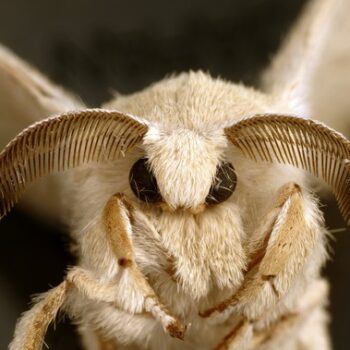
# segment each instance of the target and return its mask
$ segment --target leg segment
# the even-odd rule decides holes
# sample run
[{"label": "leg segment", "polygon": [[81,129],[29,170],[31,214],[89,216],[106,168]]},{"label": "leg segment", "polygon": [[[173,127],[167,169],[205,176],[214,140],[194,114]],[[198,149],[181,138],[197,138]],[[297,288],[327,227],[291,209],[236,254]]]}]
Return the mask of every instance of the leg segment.
[{"label": "leg segment", "polygon": [[186,328],[176,318],[172,316],[166,308],[160,301],[144,276],[137,266],[132,245],[132,228],[131,224],[133,219],[133,207],[122,194],[115,194],[108,202],[105,208],[103,216],[104,225],[108,241],[119,266],[126,269],[136,289],[143,296],[144,311],[152,314],[154,318],[158,320],[162,325],[165,331],[169,333],[171,336],[183,339]]},{"label": "leg segment", "polygon": [[[240,309],[249,319],[254,320],[258,319],[284,296],[288,291],[297,277],[300,273],[315,245],[318,231],[318,222],[306,211],[301,190],[298,185],[292,183],[286,185],[281,188],[273,207],[265,219],[265,223],[255,232],[247,247],[247,252],[251,257],[244,282],[237,292],[231,297],[216,306],[201,313],[201,317],[208,317],[216,313],[229,314]],[[244,312],[245,307],[249,307],[249,312]]]},{"label": "leg segment", "polygon": [[[80,267],[74,267],[68,271],[64,282],[41,297],[38,302],[31,310],[27,311],[17,324],[13,340],[8,350],[41,350],[46,330],[67,298],[69,292],[74,288],[91,300],[101,301],[113,304],[117,308],[123,309],[122,303],[118,301],[118,289],[115,281],[102,282],[95,278],[93,274]],[[172,336],[183,339],[186,328],[175,317],[171,316],[167,309],[159,300],[144,276],[136,265],[131,239],[131,224],[133,208],[122,195],[115,195],[108,202],[104,210],[103,221],[107,239],[119,266],[125,269],[131,282],[143,299],[144,312],[148,313],[161,323],[164,329]],[[110,348],[111,344],[106,342],[105,347]]]},{"label": "leg segment", "polygon": [[[59,310],[67,298],[72,288],[76,288],[81,293],[91,300],[101,301],[110,303],[122,309],[122,305],[116,305],[116,296],[117,290],[115,284],[103,284],[94,278],[90,272],[78,267],[74,267],[68,271],[65,281],[40,297],[32,309],[26,312],[17,324],[13,340],[8,350],[41,350],[46,332],[49,325],[55,318]],[[104,342],[105,349],[113,349],[110,342]]]},{"label": "leg segment", "polygon": [[251,340],[253,331],[253,327],[252,323],[247,320],[243,319],[238,324],[223,340],[214,350],[245,350]]},{"label": "leg segment", "polygon": [[17,324],[13,340],[9,346],[9,350],[41,350],[46,331],[50,323],[56,316],[59,309],[65,300],[69,288],[68,283],[65,281],[58,286],[54,288],[40,297],[38,303],[30,310],[26,312]]},{"label": "leg segment", "polygon": [[[246,319],[242,318],[241,322],[228,334],[215,350],[253,350],[259,348],[264,345],[271,345],[271,348],[275,349],[282,347],[280,339],[292,340],[294,343],[300,345],[295,348],[320,349],[328,349],[327,333],[321,328],[325,326],[323,320],[317,320],[318,314],[323,312],[322,308],[328,295],[328,286],[326,282],[322,280],[318,280],[313,283],[304,295],[297,308],[291,313],[285,314],[267,326],[262,327],[257,327],[256,323],[250,322]],[[305,327],[310,327],[310,323],[312,328],[317,330],[322,329],[317,333],[305,332]],[[301,346],[308,342],[314,342],[318,346]],[[274,345],[277,341],[278,346]]]},{"label": "leg segment", "polygon": [[[111,282],[107,284],[103,284],[97,280],[87,271],[79,267],[72,268],[67,275],[67,280],[71,283],[84,295],[91,300],[107,302],[112,304],[123,311],[123,306],[117,299],[117,289],[114,282]],[[160,321],[166,331],[172,336],[182,339],[184,335],[185,329],[179,321],[168,313],[167,309],[159,302],[152,289],[150,293],[146,288],[142,290],[140,287],[139,292],[144,294],[144,312],[150,313],[154,318]]]}]

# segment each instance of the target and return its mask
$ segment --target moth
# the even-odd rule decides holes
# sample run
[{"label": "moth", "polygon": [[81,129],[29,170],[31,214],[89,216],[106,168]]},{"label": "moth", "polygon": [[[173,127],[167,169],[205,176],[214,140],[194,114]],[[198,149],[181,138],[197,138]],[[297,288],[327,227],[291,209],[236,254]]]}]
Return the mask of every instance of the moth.
[{"label": "moth", "polygon": [[[344,15],[350,6],[341,0],[320,0],[310,2],[264,76],[260,91],[211,77],[201,72],[184,73],[161,81],[137,93],[116,98],[97,109],[88,109],[68,93],[53,84],[5,48],[0,49],[0,107],[3,113],[19,120],[37,120],[17,136],[0,152],[0,218],[8,213],[29,185],[45,175],[60,172],[55,179],[55,189],[63,193],[65,214],[74,241],[78,264],[67,269],[63,282],[37,298],[33,307],[22,316],[17,325],[9,350],[41,350],[47,328],[61,310],[76,323],[84,345],[87,350],[126,349],[329,349],[326,308],[328,285],[319,272],[326,259],[327,233],[317,199],[311,190],[308,173],[320,178],[332,189],[346,223],[350,224],[350,142],[346,137],[318,120],[327,121],[325,114],[316,115],[325,90],[321,78],[333,83],[329,75],[335,59],[350,52],[345,50],[346,24]],[[56,204],[52,194],[52,183],[45,182],[45,178],[38,182],[42,189],[39,206],[46,210]],[[349,122],[342,117],[349,106],[343,98],[332,113],[337,129],[346,132]],[[335,67],[345,75],[349,57]],[[1,128],[3,138],[11,132],[4,121]]]}]

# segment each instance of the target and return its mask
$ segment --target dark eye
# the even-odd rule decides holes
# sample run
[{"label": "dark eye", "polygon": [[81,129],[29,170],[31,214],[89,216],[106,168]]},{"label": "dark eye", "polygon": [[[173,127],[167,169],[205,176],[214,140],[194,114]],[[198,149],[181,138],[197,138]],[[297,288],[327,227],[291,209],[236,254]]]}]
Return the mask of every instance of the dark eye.
[{"label": "dark eye", "polygon": [[156,179],[150,169],[147,163],[149,159],[143,158],[135,162],[129,173],[129,182],[132,190],[137,197],[143,201],[153,203],[158,202],[162,199],[158,188]]},{"label": "dark eye", "polygon": [[235,189],[237,181],[237,177],[234,168],[231,163],[225,162],[218,166],[214,182],[211,187],[210,191],[205,201],[209,204],[217,204],[222,202],[226,200],[231,196]]}]

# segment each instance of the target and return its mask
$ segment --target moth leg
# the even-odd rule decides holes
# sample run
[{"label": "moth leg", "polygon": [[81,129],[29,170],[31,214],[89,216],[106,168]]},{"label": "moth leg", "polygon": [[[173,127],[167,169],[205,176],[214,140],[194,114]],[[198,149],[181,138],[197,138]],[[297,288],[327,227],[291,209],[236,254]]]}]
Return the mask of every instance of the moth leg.
[{"label": "moth leg", "polygon": [[296,314],[290,314],[285,316],[266,328],[258,331],[254,329],[254,323],[242,318],[238,325],[231,330],[224,338],[218,346],[213,350],[253,350],[273,339],[280,334],[289,331],[294,328],[297,322],[300,321],[300,316]]},{"label": "moth leg", "polygon": [[281,187],[272,209],[265,218],[265,223],[254,233],[253,238],[247,249],[251,257],[244,282],[235,294],[214,307],[201,313],[201,317],[208,317],[218,313],[230,314],[238,310],[251,320],[257,319],[277,303],[280,299],[290,288],[305,264],[316,243],[319,230],[319,225],[313,214],[306,210],[301,189],[296,183],[290,183]]},{"label": "moth leg", "polygon": [[81,293],[87,297],[87,298],[92,300],[115,304],[117,308],[123,309],[122,304],[116,300],[117,296],[117,289],[114,282],[104,283],[101,282],[93,276],[91,272],[80,267],[73,267],[67,272],[66,280],[72,285]]},{"label": "moth leg", "polygon": [[327,323],[323,308],[328,297],[329,289],[327,282],[321,279],[313,282],[300,300],[297,307],[291,313],[284,315],[266,327],[255,329],[251,348],[254,349],[267,344],[272,345],[273,341],[278,343],[278,338],[284,338],[290,335],[292,339],[298,345],[298,349],[330,349],[327,339],[327,332],[324,325]]},{"label": "moth leg", "polygon": [[[318,326],[324,327],[324,322],[315,324],[315,315],[317,317],[322,310],[322,307],[327,299],[329,289],[327,283],[323,280],[318,280],[313,282],[305,293],[295,309],[291,312],[281,316],[274,321],[268,324],[256,322],[250,322],[243,317],[240,321],[214,350],[251,350],[259,348],[268,344],[273,348],[280,348],[280,339],[289,336],[293,343],[298,344],[297,348],[309,349],[308,345],[304,343],[303,335],[298,334],[300,328],[304,334],[304,329],[311,324],[314,333]],[[317,340],[317,344],[320,344],[320,338],[326,336],[321,332],[316,334]],[[311,346],[312,349],[328,349],[327,345],[320,347]],[[306,332],[308,339],[312,336],[311,332]]]},{"label": "moth leg", "polygon": [[[115,299],[117,290],[114,284],[102,284],[92,276],[89,272],[79,267],[74,267],[69,270],[65,279],[61,284],[42,295],[37,299],[37,303],[29,310],[24,314],[16,326],[14,338],[9,347],[9,350],[38,350],[42,349],[45,334],[50,323],[56,316],[63,303],[67,300],[68,294],[74,287],[89,298],[93,300],[108,302],[115,304]],[[113,349],[111,346],[112,343],[106,341],[104,344],[106,349]]]},{"label": "moth leg", "polygon": [[241,350],[246,349],[252,337],[253,329],[253,324],[246,319],[242,319],[233,329],[229,334],[227,334],[223,340],[214,350]]},{"label": "moth leg", "polygon": [[69,287],[68,283],[64,280],[61,284],[42,295],[38,298],[38,302],[31,309],[24,313],[24,314],[17,324],[16,327],[13,340],[9,346],[9,350],[38,350],[42,349],[45,334],[50,323],[56,316],[59,310],[66,298]]},{"label": "moth leg", "polygon": [[[123,300],[118,300],[118,288],[114,280],[107,282],[102,282],[96,278],[91,272],[83,268],[77,266],[70,269],[67,274],[66,279],[69,284],[73,286],[82,294],[86,297],[91,300],[102,302],[110,303],[117,308],[126,312],[130,312],[123,304]],[[143,310],[139,312],[131,312],[134,314],[140,314],[144,315],[147,310]]]},{"label": "moth leg", "polygon": [[152,314],[154,318],[161,323],[165,331],[169,333],[171,336],[183,339],[186,328],[180,321],[170,314],[166,307],[159,300],[154,291],[138,267],[135,260],[135,256],[132,244],[132,224],[134,207],[126,199],[124,195],[120,194],[114,194],[106,204],[103,215],[103,221],[108,243],[120,267],[124,268],[128,273],[135,288],[143,298],[144,311]]}]

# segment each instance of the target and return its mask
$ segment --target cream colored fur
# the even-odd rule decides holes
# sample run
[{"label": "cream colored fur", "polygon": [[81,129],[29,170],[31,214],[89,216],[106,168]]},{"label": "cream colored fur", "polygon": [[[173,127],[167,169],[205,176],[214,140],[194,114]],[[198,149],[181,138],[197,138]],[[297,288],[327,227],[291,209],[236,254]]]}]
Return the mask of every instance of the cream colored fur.
[{"label": "cream colored fur", "polygon": [[[229,315],[204,319],[198,316],[198,312],[216,304],[230,295],[240,286],[244,277],[243,272],[248,262],[245,247],[269,211],[280,187],[287,182],[294,181],[306,189],[306,184],[303,173],[293,168],[279,165],[257,164],[245,159],[227,143],[220,131],[219,125],[229,118],[233,120],[255,113],[291,111],[290,106],[282,104],[254,90],[213,79],[202,73],[188,73],[156,84],[142,92],[115,100],[104,107],[131,113],[157,123],[161,127],[151,129],[143,145],[113,166],[97,167],[91,166],[75,172],[68,189],[73,196],[68,198],[72,209],[73,237],[77,240],[78,254],[81,266],[91,271],[102,280],[108,281],[120,275],[116,299],[124,298],[126,307],[129,311],[137,303],[127,283],[127,276],[119,271],[111,255],[101,227],[101,212],[107,200],[114,192],[123,192],[131,199],[136,207],[147,218],[141,218],[134,223],[132,238],[138,265],[147,277],[160,298],[176,316],[190,324],[184,342],[169,337],[155,321],[143,316],[133,316],[117,310],[110,306],[85,300],[77,294],[70,306],[81,324],[103,330],[107,336],[123,344],[136,343],[140,348],[159,349],[213,349],[237,322],[234,309]],[[231,199],[196,216],[184,211],[165,212],[139,202],[128,187],[128,172],[134,162],[142,156],[149,157],[163,195],[171,207],[194,207],[205,200],[218,160],[223,159],[230,160],[236,169],[238,178],[237,188]],[[260,322],[265,325],[287,311],[296,309],[301,296],[308,290],[313,291],[313,281],[319,279],[319,269],[325,259],[324,238],[325,231],[314,199],[305,192],[303,196],[304,216],[317,238],[303,269],[303,274],[293,281],[281,303],[277,303]],[[250,318],[255,318],[258,308],[276,298],[271,291],[265,290],[256,302],[243,308]],[[164,270],[168,254],[174,258],[176,283]],[[292,336],[296,345],[302,333],[296,331]],[[318,322],[316,329],[325,327],[323,319]],[[324,331],[314,336],[326,337]],[[202,159],[209,167],[201,166]],[[213,103],[221,98],[221,104]],[[291,343],[291,335],[285,341]],[[94,199],[93,207],[90,198]]]},{"label": "cream colored fur", "polygon": [[[293,327],[287,326],[273,335],[268,343],[256,346],[255,350],[299,349],[322,350],[329,349],[326,311],[327,289],[320,276],[320,269],[326,258],[326,232],[316,199],[308,191],[308,181],[303,172],[289,166],[256,163],[245,158],[229,144],[223,133],[223,127],[246,116],[264,113],[300,113],[314,116],[318,98],[311,98],[316,92],[310,78],[310,68],[314,73],[315,60],[322,56],[322,50],[330,41],[319,43],[318,32],[321,39],[328,38],[335,23],[333,9],[336,0],[321,0],[314,3],[296,28],[265,78],[265,92],[213,78],[201,72],[190,72],[166,79],[132,95],[117,97],[103,106],[145,118],[152,125],[141,145],[113,164],[98,166],[91,165],[75,170],[64,178],[64,207],[71,214],[65,218],[70,225],[79,267],[89,272],[89,276],[102,284],[115,284],[108,298],[115,293],[116,306],[108,302],[93,300],[94,289],[89,297],[76,289],[71,292],[63,307],[77,324],[87,350],[101,350],[96,332],[119,345],[118,349],[215,349],[240,321],[242,314],[259,329],[265,331],[281,317],[291,313],[302,315]],[[283,270],[277,281],[282,292],[279,300],[269,282],[262,284],[255,299],[248,293],[249,301],[205,319],[198,314],[230,297],[244,282],[252,244],[264,238],[264,222],[269,216],[282,186],[291,181],[301,186],[300,212],[305,228],[305,235],[300,234],[300,249],[305,255],[292,254],[285,265],[292,270]],[[124,193],[135,208],[134,222],[128,226],[137,264],[160,299],[174,315],[189,326],[184,341],[170,337],[156,320],[145,314],[133,314],[142,312],[145,302],[136,289],[127,270],[119,266],[106,237],[103,226],[103,209],[114,193]],[[128,179],[129,171],[134,162],[144,156],[148,157],[163,197],[169,208],[168,212],[140,202],[131,191]],[[211,185],[217,165],[222,159],[232,163],[236,169],[238,181],[236,191],[226,202],[206,209],[196,216],[185,209],[197,207],[203,203]],[[248,323],[238,342],[227,345],[226,349],[250,349],[254,338],[253,325]],[[290,205],[289,198],[280,211],[272,212],[278,218],[273,233],[277,235]],[[304,42],[305,27],[313,27],[308,44],[317,49],[312,55],[299,44]],[[77,106],[67,94],[67,103],[46,109],[48,113]],[[16,70],[17,59],[5,51],[0,51],[2,58],[13,62]],[[35,76],[22,62],[18,61],[24,75]],[[20,350],[21,346],[16,339],[10,350]],[[346,122],[339,120],[339,127],[346,128]],[[172,262],[173,275],[166,272]],[[4,101],[0,100],[6,110],[10,110]],[[295,53],[296,61],[288,64]],[[27,324],[28,315],[20,324]],[[330,14],[331,20],[325,14]]]}]

